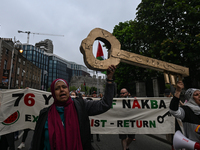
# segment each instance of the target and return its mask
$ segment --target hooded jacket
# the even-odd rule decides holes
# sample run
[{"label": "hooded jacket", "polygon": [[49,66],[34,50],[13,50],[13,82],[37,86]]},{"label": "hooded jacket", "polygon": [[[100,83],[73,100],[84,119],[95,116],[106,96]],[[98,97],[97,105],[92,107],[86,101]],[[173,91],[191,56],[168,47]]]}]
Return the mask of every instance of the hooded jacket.
[{"label": "hooded jacket", "polygon": [[179,104],[180,98],[178,98],[174,96],[171,101],[170,104],[169,109],[170,107],[170,113],[175,117],[182,120],[185,136],[191,140],[195,142],[196,142],[200,143],[200,134],[195,132],[196,127],[199,125],[200,125],[200,109],[198,112],[196,108],[198,108],[197,104],[194,102],[193,98],[193,94],[195,90],[199,90],[197,89],[188,89],[185,94],[185,98],[189,101],[187,103],[180,107],[179,108]]}]

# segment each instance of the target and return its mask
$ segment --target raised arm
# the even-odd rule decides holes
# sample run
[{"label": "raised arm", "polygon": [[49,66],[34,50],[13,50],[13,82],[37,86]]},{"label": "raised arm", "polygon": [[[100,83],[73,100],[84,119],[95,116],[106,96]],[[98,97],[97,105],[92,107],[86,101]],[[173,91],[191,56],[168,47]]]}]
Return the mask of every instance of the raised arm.
[{"label": "raised arm", "polygon": [[111,108],[112,107],[112,103],[114,95],[114,90],[115,86],[113,82],[113,77],[116,67],[117,66],[112,65],[108,67],[107,72],[107,76],[106,83],[107,81],[105,88],[104,95],[102,99],[98,101],[96,100],[90,101],[92,100],[84,100],[85,102],[85,106],[89,116],[97,115],[105,112]]},{"label": "raised arm", "polygon": [[171,101],[170,104],[169,109],[170,107],[170,113],[174,116],[180,119],[183,119],[185,115],[185,113],[183,109],[179,107],[180,97],[181,92],[184,87],[184,83],[182,81],[178,81],[177,83],[176,90],[174,96]]}]

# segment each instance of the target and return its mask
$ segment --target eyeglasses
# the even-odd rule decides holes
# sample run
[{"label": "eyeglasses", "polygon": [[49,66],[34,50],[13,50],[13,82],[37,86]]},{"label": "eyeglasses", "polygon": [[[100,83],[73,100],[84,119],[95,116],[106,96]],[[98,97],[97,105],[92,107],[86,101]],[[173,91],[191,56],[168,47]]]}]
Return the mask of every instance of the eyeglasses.
[{"label": "eyeglasses", "polygon": [[128,92],[123,92],[125,93],[121,93],[119,94],[124,94]]}]

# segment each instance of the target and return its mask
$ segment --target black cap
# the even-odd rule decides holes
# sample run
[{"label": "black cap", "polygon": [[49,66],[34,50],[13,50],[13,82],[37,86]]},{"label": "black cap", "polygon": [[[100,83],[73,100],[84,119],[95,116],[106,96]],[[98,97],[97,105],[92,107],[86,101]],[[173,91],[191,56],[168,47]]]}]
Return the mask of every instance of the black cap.
[{"label": "black cap", "polygon": [[93,91],[92,94],[97,94],[96,91]]}]

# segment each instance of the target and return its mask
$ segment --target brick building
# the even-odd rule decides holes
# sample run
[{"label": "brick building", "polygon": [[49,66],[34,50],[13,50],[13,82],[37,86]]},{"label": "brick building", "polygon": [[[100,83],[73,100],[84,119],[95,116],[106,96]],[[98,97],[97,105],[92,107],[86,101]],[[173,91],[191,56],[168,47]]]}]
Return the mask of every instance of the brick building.
[{"label": "brick building", "polygon": [[[10,84],[10,88],[23,88],[27,87],[27,86],[31,88],[40,89],[40,82],[41,70],[32,63],[25,58],[23,56],[18,50],[20,50],[16,48],[20,45],[15,45],[17,44],[13,42],[11,38],[0,38],[0,88],[6,89],[9,88],[9,84],[8,86],[9,82]],[[11,81],[10,83],[9,80],[10,70],[12,67],[11,73]],[[12,66],[11,68],[11,64],[12,52],[14,52],[13,54],[13,59]]]}]

